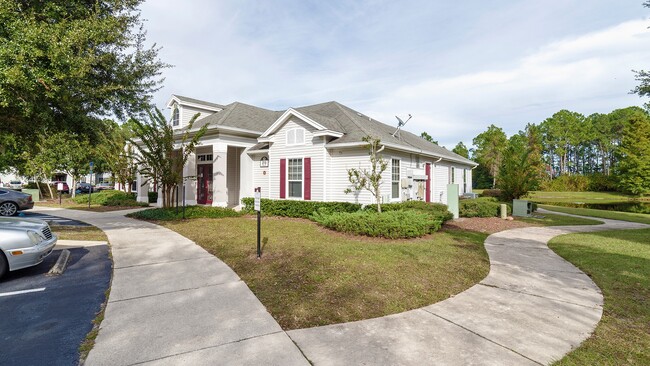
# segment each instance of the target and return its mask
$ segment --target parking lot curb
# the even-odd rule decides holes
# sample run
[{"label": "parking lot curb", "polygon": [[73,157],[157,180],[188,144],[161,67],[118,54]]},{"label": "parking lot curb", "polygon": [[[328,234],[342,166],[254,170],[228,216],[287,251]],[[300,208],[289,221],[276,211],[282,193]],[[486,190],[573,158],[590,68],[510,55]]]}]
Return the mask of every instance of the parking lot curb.
[{"label": "parking lot curb", "polygon": [[63,249],[59,257],[54,265],[50,270],[47,275],[51,276],[60,275],[64,272],[66,268],[69,261],[70,255],[70,251],[66,249]]}]

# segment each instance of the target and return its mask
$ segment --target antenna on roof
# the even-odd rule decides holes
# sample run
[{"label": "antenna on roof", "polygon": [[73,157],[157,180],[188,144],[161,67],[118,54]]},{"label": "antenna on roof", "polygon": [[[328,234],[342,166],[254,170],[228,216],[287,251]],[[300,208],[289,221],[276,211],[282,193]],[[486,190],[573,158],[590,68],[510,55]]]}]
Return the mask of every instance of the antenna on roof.
[{"label": "antenna on roof", "polygon": [[397,116],[395,116],[398,121],[398,125],[396,130],[395,131],[392,135],[394,138],[396,134],[398,134],[401,128],[402,127],[412,118],[412,114],[408,114],[409,118],[405,121],[404,121]]}]

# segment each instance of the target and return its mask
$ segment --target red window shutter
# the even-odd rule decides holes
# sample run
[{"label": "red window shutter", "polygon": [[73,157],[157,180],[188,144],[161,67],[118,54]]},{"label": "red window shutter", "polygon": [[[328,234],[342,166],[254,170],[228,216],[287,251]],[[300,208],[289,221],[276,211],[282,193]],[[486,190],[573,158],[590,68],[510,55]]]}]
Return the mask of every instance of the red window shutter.
[{"label": "red window shutter", "polygon": [[430,203],[431,199],[431,165],[430,163],[426,163],[425,168],[425,173],[427,177],[426,184],[426,191],[425,195],[426,195],[425,201]]},{"label": "red window shutter", "polygon": [[279,173],[280,179],[280,198],[285,198],[286,196],[286,159],[280,159],[280,175]]},{"label": "red window shutter", "polygon": [[311,200],[311,158],[304,158],[304,197],[303,195],[304,200]]}]

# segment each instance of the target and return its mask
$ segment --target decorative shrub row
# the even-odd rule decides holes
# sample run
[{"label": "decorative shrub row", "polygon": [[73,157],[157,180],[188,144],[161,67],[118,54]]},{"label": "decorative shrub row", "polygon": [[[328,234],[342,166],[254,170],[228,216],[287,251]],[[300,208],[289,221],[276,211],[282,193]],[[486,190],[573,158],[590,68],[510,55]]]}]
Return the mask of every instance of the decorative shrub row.
[{"label": "decorative shrub row", "polygon": [[[429,203],[421,201],[407,201],[398,203],[382,204],[381,206],[382,212],[412,210],[430,215],[434,219],[442,220],[442,222],[449,220],[453,218],[453,214],[448,211],[448,207],[446,205],[439,203]],[[375,205],[366,205],[364,210],[376,212],[377,206]]]},{"label": "decorative shrub row", "polygon": [[[135,193],[128,193],[117,190],[107,190],[94,193],[91,194],[91,204],[107,206],[147,206],[149,204],[137,202],[136,199]],[[74,203],[83,204],[88,203],[88,194],[78,194],[73,199]]]},{"label": "decorative shrub row", "polygon": [[433,220],[431,215],[415,210],[398,210],[379,213],[367,210],[349,213],[345,212],[326,212],[320,210],[310,217],[311,219],[328,228],[341,232],[359,235],[364,235],[374,237],[382,237],[391,239],[419,237],[439,230],[444,220]]},{"label": "decorative shrub row", "polygon": [[[242,214],[229,208],[198,206],[185,206],[185,218],[213,218],[236,217]],[[177,220],[182,218],[182,206],[177,208],[158,208],[145,210],[132,213],[127,216],[139,219],[156,221]]]},{"label": "decorative shrub row", "polygon": [[[459,205],[459,216],[468,218],[475,217],[496,217],[500,216],[500,204],[496,198],[492,197],[483,197],[476,199],[472,199],[460,200]],[[511,205],[507,205],[508,214],[511,214]]]},{"label": "decorative shrub row", "polygon": [[[308,201],[286,200],[281,200],[261,199],[261,210],[264,215],[289,217],[300,218],[309,218],[314,212],[322,210],[323,213],[330,212],[355,212],[361,210],[361,205],[347,202],[328,202]],[[241,200],[244,205],[243,212],[250,213],[254,213],[254,198],[247,197]]]},{"label": "decorative shrub row", "polygon": [[502,195],[502,191],[499,189],[484,189],[480,196],[483,197],[499,197]]}]

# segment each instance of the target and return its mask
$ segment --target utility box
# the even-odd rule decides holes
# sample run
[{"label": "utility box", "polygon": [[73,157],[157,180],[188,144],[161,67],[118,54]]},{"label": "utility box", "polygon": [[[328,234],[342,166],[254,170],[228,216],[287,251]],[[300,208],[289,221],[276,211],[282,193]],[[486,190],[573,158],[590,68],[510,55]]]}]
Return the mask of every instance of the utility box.
[{"label": "utility box", "polygon": [[22,192],[25,193],[32,195],[32,200],[35,202],[40,202],[40,193],[38,189],[23,189]]},{"label": "utility box", "polygon": [[459,184],[447,184],[447,201],[448,211],[452,213],[455,220],[459,218]]},{"label": "utility box", "polygon": [[528,217],[532,216],[532,209],[533,205],[530,201],[514,199],[513,202],[513,208],[512,215],[515,216],[524,217]]}]

